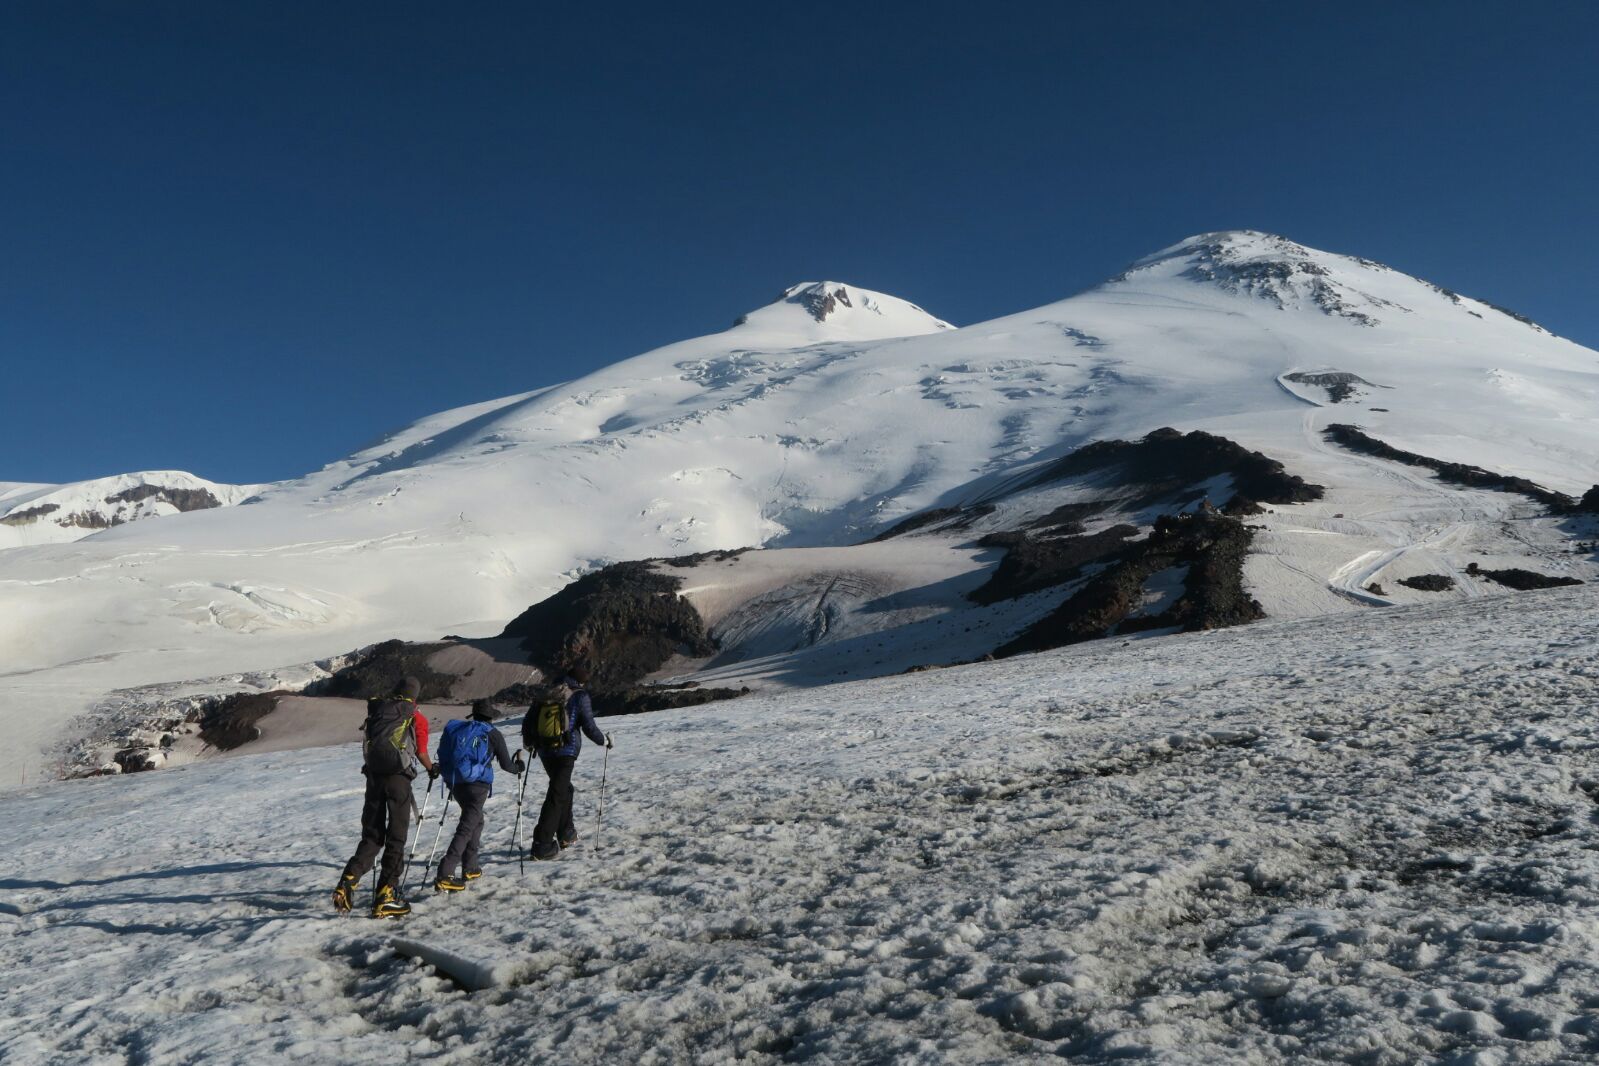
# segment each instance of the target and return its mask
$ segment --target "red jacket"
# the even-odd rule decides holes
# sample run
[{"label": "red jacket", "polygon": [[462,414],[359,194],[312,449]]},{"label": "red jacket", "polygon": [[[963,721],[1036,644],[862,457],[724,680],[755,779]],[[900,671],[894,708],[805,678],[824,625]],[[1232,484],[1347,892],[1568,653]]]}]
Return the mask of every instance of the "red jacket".
[{"label": "red jacket", "polygon": [[414,713],[414,724],[417,747],[420,752],[426,755],[428,751],[429,737],[429,720],[417,709]]}]

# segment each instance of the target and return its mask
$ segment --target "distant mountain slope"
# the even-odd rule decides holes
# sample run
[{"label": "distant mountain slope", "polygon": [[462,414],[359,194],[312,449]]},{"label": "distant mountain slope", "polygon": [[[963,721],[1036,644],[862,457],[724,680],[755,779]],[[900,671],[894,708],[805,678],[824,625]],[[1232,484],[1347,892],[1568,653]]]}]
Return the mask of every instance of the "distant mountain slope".
[{"label": "distant mountain slope", "polygon": [[208,481],[182,471],[144,471],[62,485],[35,485],[0,483],[0,549],[24,545],[67,542],[83,538],[101,530],[143,520],[193,511],[236,505],[261,487],[228,485]]},{"label": "distant mountain slope", "polygon": [[1599,481],[1599,355],[1499,310],[1369,261],[1317,251],[1271,235],[1238,231],[1197,236],[1145,258],[1103,285],[1056,303],[957,330],[905,301],[834,282],[798,284],[722,333],[672,344],[567,383],[434,415],[302,478],[267,487],[248,505],[189,514],[180,522],[123,524],[79,543],[0,552],[0,722],[47,701],[58,724],[110,689],[301,663],[381,638],[488,634],[580,573],[605,562],[742,546],[834,546],[862,541],[912,513],[985,499],[1093,440],[1135,440],[1163,426],[1224,436],[1327,488],[1327,498],[1263,517],[1246,573],[1268,616],[1347,611],[1374,599],[1362,584],[1390,563],[1462,569],[1474,551],[1510,561],[1556,550],[1559,537],[1525,500],[1443,485],[1426,473],[1345,451],[1323,436],[1328,424],[1353,424],[1397,449],[1521,477],[1574,497]]}]

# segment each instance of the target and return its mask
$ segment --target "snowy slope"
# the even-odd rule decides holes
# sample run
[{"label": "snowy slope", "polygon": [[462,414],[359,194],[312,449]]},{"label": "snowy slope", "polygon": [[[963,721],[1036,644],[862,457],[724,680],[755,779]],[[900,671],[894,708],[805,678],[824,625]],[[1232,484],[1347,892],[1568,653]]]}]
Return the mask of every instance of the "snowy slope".
[{"label": "snowy slope", "polygon": [[[1040,656],[608,721],[615,734],[603,833],[594,830],[600,753],[588,749],[578,767],[580,848],[521,877],[507,855],[515,792],[503,783],[488,806],[487,876],[458,898],[423,894],[403,925],[331,914],[326,893],[356,839],[361,794],[356,746],[208,762],[158,774],[36,787],[6,796],[0,846],[15,868],[0,883],[0,982],[7,1008],[0,1055],[7,1063],[243,1063],[388,1061],[402,1045],[415,1060],[449,1062],[1017,1062],[1300,1063],[1578,1063],[1599,1055],[1599,899],[1596,591],[1587,588],[1256,626],[1131,644],[1104,642]],[[397,934],[468,957],[499,985],[472,995],[391,949]],[[556,1001],[560,1020],[532,1025]]]},{"label": "snowy slope", "polygon": [[[1144,259],[1120,277],[1065,301],[957,330],[901,300],[830,282],[796,286],[723,333],[670,345],[568,383],[435,415],[303,478],[266,488],[256,503],[108,530],[83,542],[0,552],[0,723],[22,723],[24,750],[59,742],[68,720],[113,689],[266,670],[311,661],[382,638],[487,634],[579,573],[602,562],[746,545],[833,546],[856,541],[923,507],[966,501],[1090,440],[1137,437],[1160,426],[1208,430],[1262,451],[1330,490],[1325,500],[1266,515],[1247,576],[1270,615],[1289,617],[1352,610],[1373,600],[1363,584],[1391,572],[1456,572],[1478,557],[1590,571],[1559,556],[1562,533],[1518,496],[1449,487],[1424,472],[1348,453],[1321,438],[1326,424],[1353,421],[1384,441],[1438,458],[1475,463],[1576,495],[1599,480],[1599,355],[1490,307],[1381,266],[1248,231],[1199,236]],[[1344,401],[1289,376],[1333,372],[1370,382]],[[15,754],[0,755],[0,783],[16,779]],[[953,553],[944,578],[970,570],[970,556]]]}]

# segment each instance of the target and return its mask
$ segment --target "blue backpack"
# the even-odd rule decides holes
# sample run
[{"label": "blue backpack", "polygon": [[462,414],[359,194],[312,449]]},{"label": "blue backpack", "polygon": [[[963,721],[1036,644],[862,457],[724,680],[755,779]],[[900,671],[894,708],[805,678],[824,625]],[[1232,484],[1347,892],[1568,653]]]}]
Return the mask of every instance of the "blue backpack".
[{"label": "blue backpack", "polygon": [[494,728],[490,723],[469,719],[452,721],[447,724],[440,743],[438,760],[445,783],[451,787],[467,783],[493,783],[492,752],[489,737]]}]

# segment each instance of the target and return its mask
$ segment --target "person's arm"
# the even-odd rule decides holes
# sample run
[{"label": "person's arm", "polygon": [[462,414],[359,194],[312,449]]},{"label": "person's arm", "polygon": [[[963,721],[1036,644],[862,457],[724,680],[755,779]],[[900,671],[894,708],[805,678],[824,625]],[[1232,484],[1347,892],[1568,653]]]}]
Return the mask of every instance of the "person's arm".
[{"label": "person's arm", "polygon": [[412,715],[416,734],[418,758],[431,777],[434,773],[434,764],[428,753],[429,739],[429,727],[428,720],[419,710]]},{"label": "person's arm", "polygon": [[520,775],[525,768],[525,764],[519,759],[512,759],[503,735],[498,729],[492,729],[489,734],[491,751],[501,768],[507,772]]},{"label": "person's arm", "polygon": [[591,699],[587,691],[579,691],[573,695],[576,702],[576,716],[579,726],[592,742],[609,746],[609,737],[598,728],[593,713]]}]

